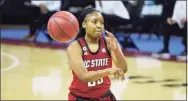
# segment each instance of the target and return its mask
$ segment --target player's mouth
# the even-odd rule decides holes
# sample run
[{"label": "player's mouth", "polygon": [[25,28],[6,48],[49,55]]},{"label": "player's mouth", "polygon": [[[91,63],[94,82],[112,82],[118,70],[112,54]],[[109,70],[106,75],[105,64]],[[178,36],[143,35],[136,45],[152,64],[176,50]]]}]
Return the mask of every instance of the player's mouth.
[{"label": "player's mouth", "polygon": [[95,30],[96,33],[102,33],[102,30]]}]

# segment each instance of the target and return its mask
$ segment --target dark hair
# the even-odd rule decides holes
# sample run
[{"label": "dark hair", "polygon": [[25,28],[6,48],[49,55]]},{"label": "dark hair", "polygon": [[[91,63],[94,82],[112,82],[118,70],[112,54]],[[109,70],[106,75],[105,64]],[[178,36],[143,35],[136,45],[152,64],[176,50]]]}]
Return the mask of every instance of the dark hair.
[{"label": "dark hair", "polygon": [[84,11],[80,14],[79,19],[78,17],[79,27],[80,29],[78,34],[75,39],[76,40],[85,36],[86,33],[84,27],[83,29],[82,24],[86,16],[91,13],[95,11],[99,12],[101,11],[99,11],[94,8],[90,7],[88,8],[86,7]]}]

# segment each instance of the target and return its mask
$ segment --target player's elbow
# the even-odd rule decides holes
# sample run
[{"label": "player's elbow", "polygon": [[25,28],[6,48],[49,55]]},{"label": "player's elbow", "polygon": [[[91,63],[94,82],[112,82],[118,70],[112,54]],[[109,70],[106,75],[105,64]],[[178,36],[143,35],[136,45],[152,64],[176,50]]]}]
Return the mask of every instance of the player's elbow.
[{"label": "player's elbow", "polygon": [[83,77],[79,79],[84,83],[88,82],[87,78]]},{"label": "player's elbow", "polygon": [[80,78],[80,80],[84,83],[90,82],[89,78],[83,76],[83,77]]},{"label": "player's elbow", "polygon": [[121,65],[123,64],[119,65],[116,67],[121,68],[121,70],[125,73],[128,71],[127,64]]},{"label": "player's elbow", "polygon": [[123,69],[124,74],[125,73],[128,71],[127,66]]},{"label": "player's elbow", "polygon": [[125,66],[123,66],[122,70],[125,74],[128,70],[127,64],[126,63]]}]

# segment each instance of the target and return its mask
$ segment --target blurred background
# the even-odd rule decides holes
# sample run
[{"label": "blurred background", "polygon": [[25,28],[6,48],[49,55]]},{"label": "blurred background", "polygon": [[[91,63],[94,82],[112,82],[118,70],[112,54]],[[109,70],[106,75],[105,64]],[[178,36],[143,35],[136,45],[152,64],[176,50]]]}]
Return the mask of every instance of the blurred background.
[{"label": "blurred background", "polygon": [[[81,0],[65,0],[47,1],[47,3],[41,4],[46,1],[25,0],[21,0],[17,1],[13,0],[1,0],[0,4],[1,10],[1,38],[7,38],[21,40],[29,40],[33,42],[54,43],[52,39],[49,36],[46,30],[46,25],[49,18],[52,14],[58,11],[63,10],[69,11],[78,17],[83,8],[90,5],[102,12],[105,19],[105,28],[110,31],[114,33],[121,45],[124,50],[129,50],[134,51],[154,53],[167,56],[168,59],[169,55],[180,56],[186,56],[186,36],[186,32],[187,27],[185,26],[182,28],[179,27],[177,21],[172,20],[173,12],[176,0],[170,0],[172,1],[164,0],[140,0],[136,1],[126,0],[119,1]],[[185,17],[180,19],[181,20],[185,19],[184,24],[187,25],[186,15]],[[180,11],[182,9],[177,9]]]},{"label": "blurred background", "polygon": [[[68,87],[64,81],[69,82],[70,75],[65,67],[68,68],[66,55],[64,50],[72,41],[68,43],[60,43],[56,42],[49,36],[46,28],[48,20],[54,13],[62,10],[71,12],[78,18],[79,14],[86,6],[91,6],[101,11],[105,20],[105,28],[109,31],[113,33],[118,40],[127,59],[130,68],[127,75],[129,75],[129,80],[139,80],[133,82],[129,82],[130,86],[128,88],[125,99],[165,99],[169,100],[176,99],[176,100],[185,99],[185,93],[181,93],[185,91],[185,88],[180,88],[187,86],[186,72],[187,56],[187,7],[186,9],[187,1],[185,0],[122,0],[117,1],[89,0],[39,0],[0,0],[0,20],[1,26],[0,30],[1,36],[1,73],[5,73],[1,77],[2,82],[1,89],[3,99],[28,99],[66,99],[67,95],[63,92],[68,92]],[[50,98],[50,95],[62,88],[63,96],[58,95],[58,97]],[[45,92],[47,98],[40,97],[36,97],[38,91],[37,90]],[[167,82],[168,84],[162,86],[173,87],[169,89],[158,86],[157,82]],[[114,88],[118,86],[124,87],[124,84],[118,83]],[[31,97],[31,88],[34,93]],[[52,78],[45,77],[48,74]],[[147,84],[144,86],[140,86],[140,84]],[[21,89],[20,93],[15,92]],[[61,79],[64,83],[61,85]],[[140,79],[145,79],[146,81],[143,80],[139,81]],[[154,92],[150,93],[153,88]],[[47,49],[43,49],[43,47],[47,47]],[[139,59],[136,57],[144,57]],[[48,83],[50,85],[43,86]],[[151,83],[155,83],[153,87]],[[120,93],[116,93],[118,97]],[[21,95],[26,94],[26,97]],[[19,67],[16,69],[12,68]],[[31,77],[33,81],[31,82]]]}]

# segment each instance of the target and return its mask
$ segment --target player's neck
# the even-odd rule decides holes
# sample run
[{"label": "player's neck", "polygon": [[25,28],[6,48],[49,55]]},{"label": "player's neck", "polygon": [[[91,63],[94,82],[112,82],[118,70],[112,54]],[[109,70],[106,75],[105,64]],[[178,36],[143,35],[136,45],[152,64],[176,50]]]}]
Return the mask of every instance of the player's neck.
[{"label": "player's neck", "polygon": [[92,38],[86,35],[85,34],[85,39],[87,43],[92,44],[98,44],[99,40],[99,38],[95,39]]}]

